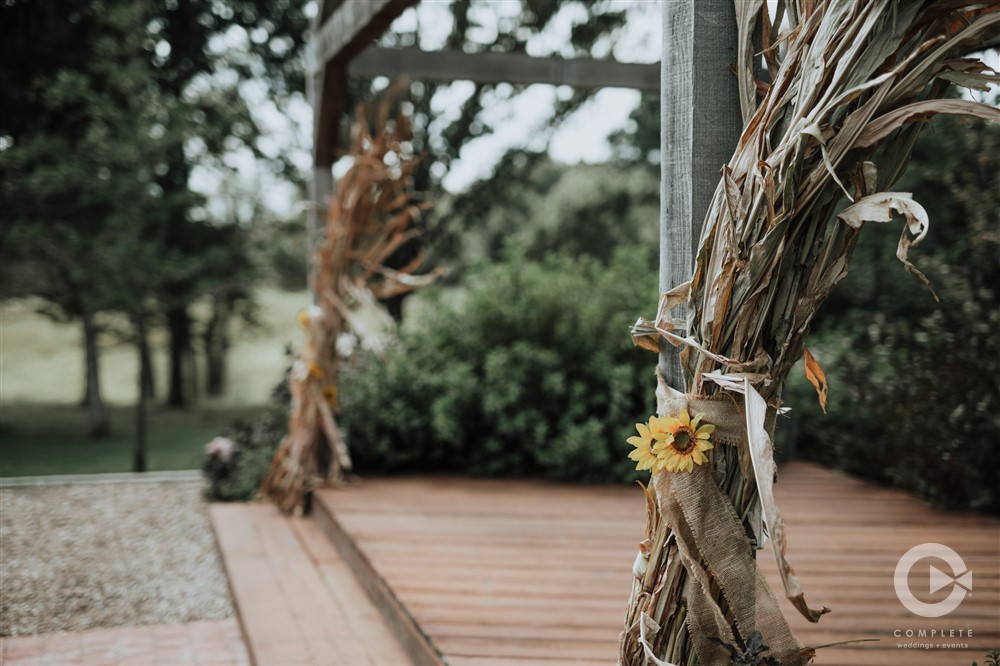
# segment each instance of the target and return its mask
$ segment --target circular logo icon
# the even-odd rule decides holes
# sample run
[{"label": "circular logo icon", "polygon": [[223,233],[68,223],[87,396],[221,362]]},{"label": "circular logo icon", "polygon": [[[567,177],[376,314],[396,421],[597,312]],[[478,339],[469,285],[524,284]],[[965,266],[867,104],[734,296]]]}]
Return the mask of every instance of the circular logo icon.
[{"label": "circular logo icon", "polygon": [[[945,545],[936,543],[924,543],[910,549],[900,559],[896,567],[894,577],[894,585],[897,596],[902,604],[912,613],[928,618],[942,617],[954,611],[963,601],[968,591],[972,590],[972,572],[968,571],[964,562],[957,552]],[[929,593],[932,594],[950,585],[954,586],[948,596],[939,602],[933,603],[924,602],[916,598],[910,589],[908,580],[911,569],[920,561],[931,556],[944,561],[953,570],[949,575],[932,564],[929,565]]]}]

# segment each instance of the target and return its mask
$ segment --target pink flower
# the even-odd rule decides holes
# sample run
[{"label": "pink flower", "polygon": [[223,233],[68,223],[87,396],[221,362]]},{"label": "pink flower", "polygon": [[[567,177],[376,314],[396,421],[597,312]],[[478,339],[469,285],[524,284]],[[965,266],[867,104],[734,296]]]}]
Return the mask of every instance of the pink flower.
[{"label": "pink flower", "polygon": [[205,446],[206,454],[212,457],[226,462],[232,455],[235,444],[231,439],[224,437],[216,437]]}]

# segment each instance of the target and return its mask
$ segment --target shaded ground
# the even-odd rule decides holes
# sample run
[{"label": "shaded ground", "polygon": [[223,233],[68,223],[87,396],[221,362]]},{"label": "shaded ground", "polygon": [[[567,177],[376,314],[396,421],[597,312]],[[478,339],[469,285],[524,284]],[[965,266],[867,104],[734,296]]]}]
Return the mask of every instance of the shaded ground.
[{"label": "shaded ground", "polygon": [[201,496],[201,481],[169,482],[98,483],[0,489],[0,633],[4,636],[229,618],[234,612]]}]

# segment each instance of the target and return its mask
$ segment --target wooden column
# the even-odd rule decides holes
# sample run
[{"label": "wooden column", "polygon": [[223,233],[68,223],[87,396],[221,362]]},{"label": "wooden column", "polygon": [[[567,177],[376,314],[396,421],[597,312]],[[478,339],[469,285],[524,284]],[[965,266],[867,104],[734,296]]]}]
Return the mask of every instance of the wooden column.
[{"label": "wooden column", "polygon": [[[661,128],[660,289],[666,291],[691,279],[703,220],[720,177],[720,169],[730,158],[737,144],[742,125],[737,82],[729,68],[737,62],[737,35],[734,3],[729,0],[671,0],[662,4]],[[670,385],[679,390],[686,389],[675,347],[664,345],[660,357],[660,368]],[[675,318],[685,318],[686,314],[675,311]]]},{"label": "wooden column", "polygon": [[310,291],[313,287],[312,274],[315,249],[320,242],[324,232],[326,221],[326,216],[329,209],[329,201],[333,192],[333,179],[331,165],[314,165],[309,194],[310,204],[307,226],[307,241],[306,245],[309,284]]},{"label": "wooden column", "polygon": [[[312,176],[309,182],[309,206],[306,224],[307,282],[311,292],[313,288],[313,274],[314,252],[324,227],[330,197],[333,191],[332,164],[332,152],[318,150],[314,143]],[[320,116],[324,111],[321,104],[325,67],[307,74],[307,94],[314,113],[314,142],[316,142],[319,134]]]}]

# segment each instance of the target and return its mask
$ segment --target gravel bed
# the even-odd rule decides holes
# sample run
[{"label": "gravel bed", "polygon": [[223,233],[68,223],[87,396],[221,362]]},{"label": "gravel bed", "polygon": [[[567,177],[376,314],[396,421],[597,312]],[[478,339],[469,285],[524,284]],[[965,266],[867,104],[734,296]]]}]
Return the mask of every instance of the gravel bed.
[{"label": "gravel bed", "polygon": [[231,599],[201,494],[201,481],[164,481],[32,486],[0,489],[0,635],[10,636],[113,627],[221,619],[233,616]]}]

